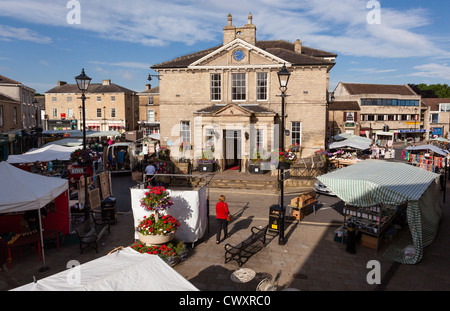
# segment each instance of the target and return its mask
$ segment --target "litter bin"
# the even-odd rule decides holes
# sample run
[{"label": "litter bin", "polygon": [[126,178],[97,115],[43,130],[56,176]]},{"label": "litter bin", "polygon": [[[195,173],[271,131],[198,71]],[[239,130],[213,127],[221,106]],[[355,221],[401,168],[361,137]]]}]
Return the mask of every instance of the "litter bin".
[{"label": "litter bin", "polygon": [[272,205],[271,207],[270,205],[269,216],[269,225],[268,230],[274,232],[279,233],[280,225],[280,215],[282,210],[280,205]]},{"label": "litter bin", "polygon": [[105,221],[109,219],[111,224],[115,224],[117,221],[117,219],[116,198],[112,197],[106,197],[101,203],[101,210],[102,220]]}]

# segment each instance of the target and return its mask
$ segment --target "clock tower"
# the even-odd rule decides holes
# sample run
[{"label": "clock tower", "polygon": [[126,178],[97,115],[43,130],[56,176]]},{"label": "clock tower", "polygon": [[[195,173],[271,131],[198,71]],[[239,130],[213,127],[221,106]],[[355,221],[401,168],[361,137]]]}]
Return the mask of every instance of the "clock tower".
[{"label": "clock tower", "polygon": [[232,25],[232,15],[228,13],[228,24],[224,28],[224,34],[223,45],[227,44],[237,38],[239,38],[253,45],[257,44],[256,43],[256,26],[252,22],[252,15],[251,12],[248,16],[248,23],[242,27],[238,28]]}]

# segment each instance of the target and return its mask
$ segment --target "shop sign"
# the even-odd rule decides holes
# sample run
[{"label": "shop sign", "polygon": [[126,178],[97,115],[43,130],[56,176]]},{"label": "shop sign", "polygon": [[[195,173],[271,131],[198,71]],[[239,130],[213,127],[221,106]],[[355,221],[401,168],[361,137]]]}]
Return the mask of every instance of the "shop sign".
[{"label": "shop sign", "polygon": [[347,122],[349,123],[345,123],[345,127],[355,127],[355,123],[353,123]]}]

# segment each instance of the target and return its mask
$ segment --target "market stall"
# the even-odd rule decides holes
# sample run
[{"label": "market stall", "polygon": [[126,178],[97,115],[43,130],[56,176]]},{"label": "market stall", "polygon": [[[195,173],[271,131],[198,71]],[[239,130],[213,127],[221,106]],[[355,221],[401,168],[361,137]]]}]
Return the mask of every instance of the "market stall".
[{"label": "market stall", "polygon": [[[43,176],[27,172],[5,162],[0,162],[0,225],[1,233],[7,233],[12,232],[16,234],[23,233],[20,222],[23,217],[25,212],[33,211],[37,211],[37,217],[39,221],[39,227],[44,229],[46,233],[51,231],[68,235],[70,223],[68,200],[68,181],[63,179]],[[43,252],[43,231],[34,233],[34,241],[39,241]],[[41,209],[46,207],[53,202],[53,208],[49,208],[46,218],[42,220]],[[16,242],[20,243],[21,236],[17,238]],[[42,251],[43,258],[45,267],[45,257]],[[9,246],[14,248],[14,242]]]},{"label": "market stall", "polygon": [[20,287],[13,289],[15,291],[129,291],[198,291],[198,289],[167,264],[158,255],[142,254],[128,247],[99,258],[63,271],[54,275]]},{"label": "market stall", "polygon": [[76,150],[80,148],[79,146],[68,147],[52,144],[41,148],[37,148],[30,151],[26,153],[19,155],[10,155],[7,160],[8,163],[15,164],[23,163],[46,162],[58,160],[63,161],[69,161],[71,153]]},{"label": "market stall", "polygon": [[418,146],[411,146],[406,148],[402,154],[402,159],[412,164],[432,172],[438,172],[445,167],[445,160],[449,155],[448,151],[433,145],[420,145]]},{"label": "market stall", "polygon": [[[405,239],[394,241],[384,254],[388,258],[403,263],[414,264],[422,260],[424,247],[432,243],[437,233],[442,215],[439,200],[439,175],[404,163],[372,160],[366,160],[353,165],[318,177],[323,184],[330,189],[349,206],[366,209],[370,209],[379,206],[383,208],[389,205],[398,207],[406,203],[406,217],[410,235],[406,235]],[[375,225],[381,225],[378,219],[371,214]],[[404,253],[407,247],[412,248],[413,252]]]}]

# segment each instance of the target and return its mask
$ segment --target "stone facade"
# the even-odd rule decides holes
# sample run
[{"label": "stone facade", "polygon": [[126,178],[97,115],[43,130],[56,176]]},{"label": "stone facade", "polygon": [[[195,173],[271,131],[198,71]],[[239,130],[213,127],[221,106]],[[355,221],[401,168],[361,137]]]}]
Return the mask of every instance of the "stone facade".
[{"label": "stone facade", "polygon": [[[85,103],[86,113],[86,130],[111,131],[123,131],[134,130],[138,127],[139,107],[138,97],[135,92],[115,84],[112,84],[110,80],[103,80],[101,84],[90,84],[88,90],[85,94],[87,98]],[[82,107],[81,94],[76,84],[68,84],[63,81],[59,81],[58,85],[45,93],[45,101],[48,130],[63,129],[82,129]]]},{"label": "stone facade", "polygon": [[6,95],[0,94],[0,133],[9,132],[22,129],[21,124],[20,111],[21,103]]},{"label": "stone facade", "polygon": [[40,119],[40,108],[36,104],[34,95],[36,91],[33,89],[21,83],[0,75],[0,93],[1,93],[19,102],[20,102],[19,121],[18,119],[20,129],[29,130],[34,129],[41,126]]},{"label": "stone facade", "polygon": [[[256,41],[256,27],[252,23],[252,16],[249,14],[249,23],[240,28],[232,26],[232,18],[228,15],[228,25],[224,27],[224,40],[223,45],[175,59],[151,67],[160,74],[160,98],[161,144],[170,146],[173,157],[202,158],[202,152],[214,145],[214,158],[219,161],[219,169],[225,169],[228,163],[238,164],[243,170],[247,161],[253,154],[257,144],[268,151],[279,150],[280,135],[281,99],[277,73],[285,65],[291,74],[286,94],[285,107],[285,128],[290,132],[285,138],[285,149],[295,140],[304,147],[304,156],[310,156],[317,150],[325,147],[326,115],[327,92],[329,85],[329,73],[334,64],[335,54],[303,47],[298,39],[295,43],[284,41]],[[181,150],[180,145],[183,141],[188,147]]]},{"label": "stone facade", "polygon": [[150,88],[152,87],[148,83],[145,90],[141,92],[137,93],[139,100],[139,128],[145,131],[145,135],[149,135],[160,132],[160,120],[159,97],[159,87]]}]

